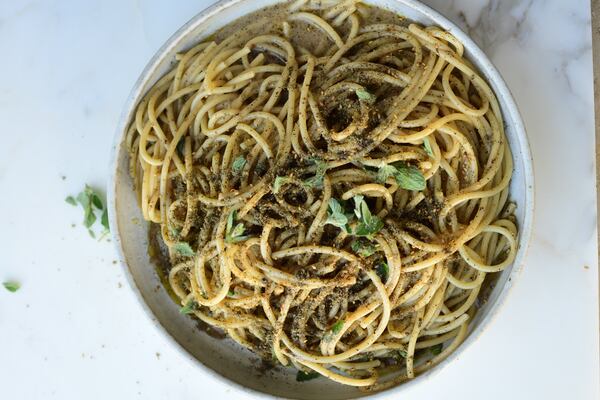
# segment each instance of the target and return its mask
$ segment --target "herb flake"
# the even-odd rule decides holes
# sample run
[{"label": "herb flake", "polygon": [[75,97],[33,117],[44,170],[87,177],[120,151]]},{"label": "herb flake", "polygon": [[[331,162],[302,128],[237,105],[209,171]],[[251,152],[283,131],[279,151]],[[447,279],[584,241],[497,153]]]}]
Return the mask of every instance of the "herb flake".
[{"label": "herb flake", "polygon": [[344,325],[345,321],[343,320],[339,320],[332,326],[331,331],[334,335],[335,334],[339,333],[342,329]]},{"label": "herb flake", "polygon": [[235,218],[236,220],[236,211],[234,210],[229,214],[226,227],[226,234],[225,241],[228,243],[235,243],[240,242],[246,240],[249,236],[244,236],[245,228],[244,223],[239,223],[234,226]]},{"label": "herb flake", "polygon": [[298,371],[296,377],[296,381],[301,382],[312,380],[317,378],[321,375],[317,372],[311,371],[313,372]]},{"label": "herb flake", "polygon": [[90,197],[92,205],[99,210],[103,210],[104,206],[102,201],[97,193],[93,192],[93,191],[90,187],[86,186],[86,190],[90,189]]},{"label": "herb flake", "polygon": [[396,168],[391,165],[384,165],[378,169],[376,177],[376,181],[379,183],[385,183],[389,177],[394,177],[396,173]]},{"label": "herb flake", "polygon": [[425,137],[423,141],[423,146],[426,153],[431,157],[433,157],[433,151],[428,137]]},{"label": "herb flake", "polygon": [[407,190],[419,191],[425,189],[426,183],[423,173],[417,167],[408,165],[402,162],[397,162],[390,165],[387,164],[380,167],[377,173],[376,180],[381,183],[385,183],[389,177],[393,176],[400,187]]},{"label": "herb flake", "polygon": [[239,174],[243,169],[246,164],[246,160],[243,156],[239,156],[233,161],[232,165],[232,169],[234,173]]},{"label": "herb flake", "polygon": [[351,247],[353,251],[362,257],[368,257],[372,255],[377,251],[379,246],[375,243],[358,240],[354,240],[351,244]]},{"label": "herb flake", "polygon": [[84,213],[83,226],[88,229],[88,232],[95,239],[96,235],[92,228],[96,221],[100,220],[100,224],[104,227],[101,238],[105,237],[109,230],[108,211],[99,193],[93,190],[93,188],[86,184],[83,191],[80,192],[76,197],[68,196],[65,200],[68,204],[75,205],[78,203],[82,206]]},{"label": "herb flake", "polygon": [[316,158],[311,158],[310,161],[315,164],[316,168],[315,175],[312,177],[307,179],[302,183],[306,186],[310,188],[322,188],[323,184],[323,180],[326,173],[328,167],[327,163],[320,159]]},{"label": "herb flake", "polygon": [[413,166],[409,166],[403,163],[396,163],[395,168],[396,166],[397,171],[395,175],[396,180],[400,187],[404,188],[402,189],[417,191],[424,190],[426,186],[426,182],[423,173],[417,167]]},{"label": "herb flake", "polygon": [[273,193],[276,194],[280,191],[282,186],[290,182],[292,178],[281,176],[277,176],[274,181],[273,186]]},{"label": "herb flake", "polygon": [[14,281],[5,281],[7,282],[3,282],[3,285],[7,291],[14,293],[20,289],[20,285],[18,282]]},{"label": "herb flake", "polygon": [[381,262],[375,266],[375,271],[376,273],[380,278],[383,283],[386,283],[389,275],[389,267],[387,263],[385,262]]},{"label": "herb flake", "polygon": [[108,210],[105,208],[103,211],[101,218],[101,223],[107,232],[110,231],[108,217]]},{"label": "herb flake", "polygon": [[179,238],[181,230],[171,225],[169,225],[168,228],[169,233],[171,237],[175,238]]},{"label": "herb flake", "polygon": [[187,242],[178,242],[173,245],[173,250],[180,255],[186,257],[191,257],[195,255],[195,253],[191,247]]},{"label": "herb flake", "polygon": [[180,308],[179,312],[182,314],[191,314],[193,313],[196,306],[196,301],[192,299],[191,299],[182,307]]},{"label": "herb flake", "polygon": [[336,226],[345,230],[348,222],[348,217],[344,213],[343,207],[341,205],[338,200],[334,198],[330,198],[329,203],[328,217],[325,222],[325,224],[330,224]]},{"label": "herb flake", "polygon": [[369,104],[374,104],[376,99],[376,97],[365,89],[356,89],[355,92],[357,96],[360,101],[363,101]]},{"label": "herb flake", "polygon": [[382,229],[384,225],[383,221],[378,217],[371,214],[367,204],[362,195],[358,195],[354,197],[355,205],[355,214],[360,221],[352,233],[357,236],[363,236],[372,239],[374,235]]},{"label": "herb flake", "polygon": [[443,346],[443,344],[441,343],[434,346],[430,347],[430,350],[433,355],[438,355],[442,352]]}]

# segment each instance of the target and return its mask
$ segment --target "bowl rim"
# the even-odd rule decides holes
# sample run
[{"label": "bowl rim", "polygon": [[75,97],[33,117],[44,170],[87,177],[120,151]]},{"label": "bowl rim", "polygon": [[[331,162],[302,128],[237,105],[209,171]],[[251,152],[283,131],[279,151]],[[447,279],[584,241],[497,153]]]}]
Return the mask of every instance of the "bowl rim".
[{"label": "bowl rim", "polygon": [[[524,213],[523,224],[519,227],[518,250],[511,271],[498,296],[485,315],[464,341],[448,357],[432,368],[413,379],[379,392],[368,394],[360,398],[380,399],[392,393],[396,394],[436,375],[471,346],[490,325],[506,302],[509,293],[521,274],[530,244],[533,226],[535,189],[532,156],[524,124],[516,103],[502,76],[487,56],[479,47],[461,28],[437,11],[417,0],[391,0],[433,20],[434,24],[452,33],[462,43],[472,59],[477,59],[481,65],[479,69],[488,75],[487,80],[495,86],[494,93],[506,103],[502,110],[504,115],[510,115],[513,122],[517,147],[513,152],[513,157],[522,159],[525,188],[525,204],[519,206],[523,207]],[[137,285],[126,259],[117,216],[116,185],[119,173],[118,166],[120,152],[132,111],[140,97],[144,86],[167,53],[204,21],[231,7],[249,0],[219,0],[198,13],[182,26],[159,48],[148,62],[135,83],[126,100],[119,118],[110,153],[109,170],[109,179],[107,185],[107,200],[109,221],[113,243],[120,263],[129,285],[135,294],[139,305],[164,338],[173,345],[184,358],[210,376],[247,394],[258,397],[281,398],[272,394],[247,387],[224,376],[211,369],[194,356],[174,337],[170,333],[152,311],[146,302],[143,294]],[[365,3],[383,6],[384,0],[366,0]]]}]

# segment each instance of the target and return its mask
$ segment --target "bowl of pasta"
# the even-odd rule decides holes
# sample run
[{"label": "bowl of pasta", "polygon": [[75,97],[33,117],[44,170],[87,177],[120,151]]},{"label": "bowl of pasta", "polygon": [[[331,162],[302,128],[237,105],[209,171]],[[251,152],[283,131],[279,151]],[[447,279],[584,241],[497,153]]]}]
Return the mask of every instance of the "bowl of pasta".
[{"label": "bowl of pasta", "polygon": [[507,86],[488,58],[464,32],[437,12],[415,0],[318,0],[277,1],[223,0],[202,11],[175,33],[150,61],[128,97],[114,142],[109,188],[109,214],[116,248],[130,283],[143,308],[174,346],[206,373],[254,393],[296,399],[344,399],[374,396],[420,383],[451,362],[481,334],[505,300],[523,264],[532,228],[533,200],[532,162],[524,126]]}]

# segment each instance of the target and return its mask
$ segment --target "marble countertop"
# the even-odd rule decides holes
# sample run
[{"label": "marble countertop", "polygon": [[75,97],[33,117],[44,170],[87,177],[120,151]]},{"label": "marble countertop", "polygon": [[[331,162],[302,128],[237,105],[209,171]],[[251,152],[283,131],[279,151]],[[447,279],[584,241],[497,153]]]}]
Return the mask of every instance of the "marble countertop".
[{"label": "marble countertop", "polygon": [[[206,0],[154,1],[29,1],[0,2],[0,122],[1,247],[0,280],[19,280],[23,286],[16,294],[0,289],[0,391],[4,399],[161,399],[248,398],[245,394],[203,375],[157,332],[128,287],[110,242],[92,240],[81,225],[81,211],[64,203],[65,195],[77,193],[87,183],[103,188],[107,179],[109,153],[116,123],[129,90],[152,54],[181,25],[211,2]],[[403,393],[402,399],[593,399],[599,399],[598,279],[590,0],[424,0],[468,31],[495,63],[514,94],[525,121],[535,160],[537,200],[533,241],[525,267],[504,308],[484,335],[452,364],[430,380]]]}]

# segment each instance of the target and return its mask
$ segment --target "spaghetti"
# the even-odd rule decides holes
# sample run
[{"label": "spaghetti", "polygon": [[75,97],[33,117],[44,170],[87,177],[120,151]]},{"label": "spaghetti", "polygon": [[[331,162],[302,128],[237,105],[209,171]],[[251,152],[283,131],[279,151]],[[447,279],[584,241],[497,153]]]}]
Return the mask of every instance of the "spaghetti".
[{"label": "spaghetti", "polygon": [[364,5],[358,0],[330,1],[301,0],[265,9],[219,31],[213,37],[176,56],[176,66],[151,88],[138,106],[127,135],[131,164],[144,218],[158,226],[170,259],[168,284],[183,306],[198,319],[226,331],[230,338],[267,359],[309,373],[317,373],[339,383],[376,390],[407,380],[439,363],[461,343],[476,309],[486,275],[505,269],[515,258],[517,229],[513,220],[514,204],[508,202],[508,186],[512,171],[512,159],[504,132],[502,116],[495,95],[470,62],[463,57],[463,46],[454,36],[438,28],[417,26],[390,12]]}]

